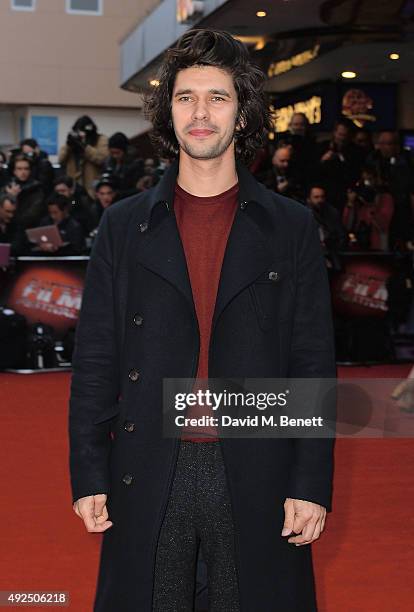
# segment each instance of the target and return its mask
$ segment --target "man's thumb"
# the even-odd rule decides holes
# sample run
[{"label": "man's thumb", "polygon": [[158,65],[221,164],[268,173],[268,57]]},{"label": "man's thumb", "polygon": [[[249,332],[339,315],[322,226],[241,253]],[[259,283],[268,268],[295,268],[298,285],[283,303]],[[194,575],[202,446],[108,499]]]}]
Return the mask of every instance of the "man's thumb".
[{"label": "man's thumb", "polygon": [[294,521],[294,517],[295,513],[293,503],[287,503],[289,504],[285,504],[285,518],[283,528],[281,534],[283,536],[285,536],[291,533],[293,529]]},{"label": "man's thumb", "polygon": [[94,513],[96,517],[100,516],[105,505],[106,501],[106,495],[102,494],[100,494],[94,496],[95,507],[94,508]]}]

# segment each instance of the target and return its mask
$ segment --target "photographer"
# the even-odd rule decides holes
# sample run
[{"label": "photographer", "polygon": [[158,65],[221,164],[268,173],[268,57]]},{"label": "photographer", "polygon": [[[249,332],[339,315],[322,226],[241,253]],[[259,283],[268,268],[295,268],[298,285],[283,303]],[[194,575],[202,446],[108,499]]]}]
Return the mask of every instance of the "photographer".
[{"label": "photographer", "polygon": [[16,222],[23,228],[34,227],[45,212],[44,198],[45,198],[44,190],[40,182],[32,178],[32,160],[22,153],[18,153],[11,158],[9,166],[9,170],[11,178],[5,188],[7,194],[16,198],[17,200]]},{"label": "photographer", "polygon": [[92,206],[93,206],[92,211],[95,222],[95,228],[97,227],[105,209],[112,205],[119,197],[118,191],[119,187],[119,183],[116,176],[108,174],[103,174],[95,184],[95,189],[96,199]]},{"label": "photographer", "polygon": [[40,245],[42,255],[47,254],[51,254],[60,256],[71,255],[78,255],[83,253],[85,249],[85,237],[82,228],[78,222],[70,216],[71,200],[60,194],[52,194],[48,200],[48,216],[44,218],[40,221],[39,226],[45,226],[53,224],[57,226],[63,242],[69,243],[61,247],[54,247],[51,243],[47,242]]},{"label": "photographer", "polygon": [[68,135],[66,144],[61,149],[59,155],[59,162],[65,169],[65,173],[84,187],[92,198],[94,197],[93,187],[93,183],[100,175],[106,159],[108,155],[108,141],[107,137],[97,132],[97,126],[88,115],[84,115],[77,120],[73,126],[71,131]]},{"label": "photographer", "polygon": [[74,181],[74,179],[68,176],[63,175],[54,180],[54,192],[62,195],[66,197],[71,201],[70,214],[83,228],[85,235],[87,234],[96,227],[95,217],[93,209],[93,202],[84,188]]},{"label": "photographer", "polygon": [[22,140],[20,144],[20,151],[28,157],[32,162],[32,177],[41,183],[46,194],[50,194],[53,189],[54,172],[53,167],[49,160],[46,152],[41,150],[36,140],[32,138],[27,138],[29,139]]},{"label": "photographer", "polygon": [[340,216],[336,208],[328,203],[325,187],[319,184],[312,184],[308,190],[306,202],[307,206],[311,209],[319,227],[319,235],[321,244],[326,260],[328,267],[338,271],[341,267],[338,252],[347,248],[347,236],[346,231],[341,222]]},{"label": "photographer", "polygon": [[22,232],[16,223],[15,218],[17,206],[16,200],[11,196],[3,192],[0,192],[0,243],[11,243],[11,256],[21,255],[24,249],[25,243]]},{"label": "photographer", "polygon": [[395,246],[390,238],[390,227],[394,214],[394,199],[387,186],[383,184],[374,168],[366,167],[362,171],[360,180],[347,191],[347,199],[342,218],[344,224],[352,238],[353,246],[362,250],[376,250],[385,251],[392,250]]},{"label": "photographer", "polygon": [[326,185],[329,200],[341,213],[345,204],[347,188],[354,184],[358,179],[363,160],[363,155],[360,149],[352,140],[355,129],[352,123],[347,119],[340,119],[335,123],[331,139],[327,141],[320,143],[318,149],[319,164],[316,170],[316,180],[321,182]]},{"label": "photographer", "polygon": [[135,159],[132,154],[129,145],[129,141],[126,135],[121,132],[117,132],[110,137],[108,143],[110,156],[106,159],[104,170],[104,174],[109,174],[116,177],[119,182],[119,196],[120,198],[135,194],[137,190],[136,186],[137,182],[144,174],[144,167],[142,159]]}]

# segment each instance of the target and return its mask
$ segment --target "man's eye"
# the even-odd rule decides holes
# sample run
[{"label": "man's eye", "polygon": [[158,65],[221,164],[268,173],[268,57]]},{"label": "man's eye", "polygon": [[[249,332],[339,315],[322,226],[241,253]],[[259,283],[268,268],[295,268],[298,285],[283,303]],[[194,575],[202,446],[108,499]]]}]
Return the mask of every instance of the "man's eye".
[{"label": "man's eye", "polygon": [[211,99],[215,100],[224,101],[224,98],[223,98],[219,96],[215,96]]},{"label": "man's eye", "polygon": [[190,97],[188,96],[181,96],[179,99],[179,101],[185,101],[190,100]]}]

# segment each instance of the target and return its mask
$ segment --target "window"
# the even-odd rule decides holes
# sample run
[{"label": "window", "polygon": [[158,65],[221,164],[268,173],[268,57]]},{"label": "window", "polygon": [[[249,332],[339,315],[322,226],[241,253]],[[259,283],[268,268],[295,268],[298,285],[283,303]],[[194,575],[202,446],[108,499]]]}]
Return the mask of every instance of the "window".
[{"label": "window", "polygon": [[34,11],[35,9],[35,0],[11,0],[11,8],[14,10],[30,11]]},{"label": "window", "polygon": [[79,14],[102,15],[103,11],[103,0],[66,0],[66,13]]}]

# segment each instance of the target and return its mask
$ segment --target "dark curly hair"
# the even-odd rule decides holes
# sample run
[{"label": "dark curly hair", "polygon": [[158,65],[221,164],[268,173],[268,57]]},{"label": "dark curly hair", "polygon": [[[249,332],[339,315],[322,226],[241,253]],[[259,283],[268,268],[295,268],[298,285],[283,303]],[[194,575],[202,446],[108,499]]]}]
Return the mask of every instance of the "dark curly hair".
[{"label": "dark curly hair", "polygon": [[238,112],[236,124],[240,127],[235,133],[235,147],[236,157],[247,164],[254,159],[256,150],[264,145],[266,130],[271,130],[271,118],[263,88],[267,76],[251,62],[248,51],[242,43],[234,38],[227,32],[210,29],[191,29],[180,38],[175,46],[168,50],[156,78],[160,84],[144,97],[146,115],[153,125],[151,140],[161,156],[174,157],[179,154],[179,146],[174,130],[171,115],[171,103],[174,84],[177,73],[181,70],[197,65],[212,66],[225,70],[232,76],[238,99]]}]

